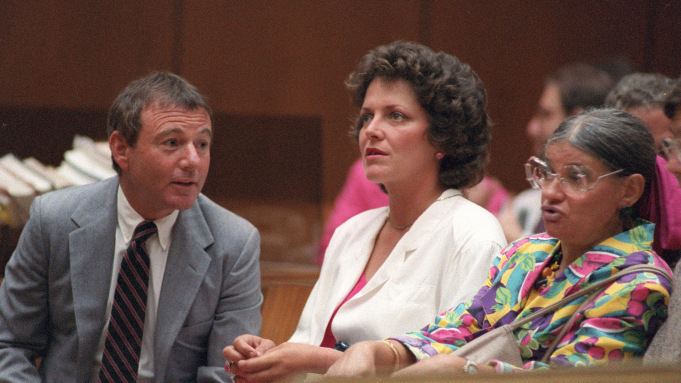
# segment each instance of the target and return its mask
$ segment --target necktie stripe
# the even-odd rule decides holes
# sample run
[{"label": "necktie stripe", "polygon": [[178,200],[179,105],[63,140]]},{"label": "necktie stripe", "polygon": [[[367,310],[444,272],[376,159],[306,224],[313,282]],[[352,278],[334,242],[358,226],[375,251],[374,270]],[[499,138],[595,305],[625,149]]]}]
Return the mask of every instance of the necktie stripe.
[{"label": "necktie stripe", "polygon": [[[111,361],[111,359],[110,355],[107,355],[103,357],[110,362],[109,363],[113,366],[111,367],[112,373],[111,371],[102,369],[100,373],[100,380],[110,382],[114,382],[115,380],[115,376],[124,376],[124,374],[116,364]],[[105,375],[108,379],[102,379],[101,375]],[[104,363],[104,358],[103,361]]]},{"label": "necktie stripe", "polygon": [[[128,275],[133,272],[131,271],[127,273],[121,273],[121,277],[117,289],[122,295],[123,299],[125,299],[128,307],[132,307],[133,305],[142,306],[146,304],[146,294],[147,284],[141,285],[137,283],[144,277],[141,276],[138,278],[133,275]],[[129,300],[131,297],[134,301],[134,304]]]},{"label": "necktie stripe", "polygon": [[101,366],[98,378],[98,382],[134,382],[137,378],[145,318],[149,273],[149,257],[143,247],[146,240],[157,232],[156,225],[151,221],[144,221],[137,226],[123,258],[117,280]]},{"label": "necktie stripe", "polygon": [[129,344],[129,342],[124,342],[120,341],[112,343],[112,352],[107,355],[112,361],[115,354],[122,363],[117,363],[115,368],[119,371],[123,370],[131,372],[133,371],[132,365],[135,361],[134,358],[134,345]]},{"label": "necktie stripe", "polygon": [[145,314],[144,307],[140,307],[139,302],[145,302],[140,299],[136,300],[130,299],[134,294],[128,291],[123,287],[121,287],[122,294],[119,295],[119,303],[116,307],[118,314],[122,315],[121,319],[133,319],[135,323],[143,322]]},{"label": "necktie stripe", "polygon": [[[140,327],[140,322],[136,320],[130,321],[129,316],[133,316],[125,312],[121,312],[117,317],[112,319],[111,323],[118,327],[118,329],[115,328],[109,333],[117,335],[120,338],[124,338],[128,336],[132,337],[137,342],[141,342],[141,338],[138,338],[138,336],[143,330],[143,323]],[[126,332],[119,329],[134,329],[135,331]]]},{"label": "necktie stripe", "polygon": [[148,257],[141,247],[135,252],[130,249],[131,264],[140,270],[143,270],[147,275],[149,271],[148,266],[148,261],[149,263]]}]

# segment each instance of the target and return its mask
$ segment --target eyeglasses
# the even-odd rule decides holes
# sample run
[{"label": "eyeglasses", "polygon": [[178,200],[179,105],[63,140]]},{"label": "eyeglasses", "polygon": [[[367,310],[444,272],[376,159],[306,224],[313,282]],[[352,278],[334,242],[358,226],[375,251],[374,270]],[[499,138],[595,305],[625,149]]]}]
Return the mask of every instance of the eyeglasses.
[{"label": "eyeglasses", "polygon": [[528,161],[525,165],[526,178],[533,189],[542,189],[554,179],[558,179],[563,190],[567,194],[574,195],[578,195],[594,189],[600,180],[606,177],[620,173],[624,169],[619,169],[592,179],[583,166],[575,165],[565,165],[560,173],[554,173],[546,162],[538,158],[533,156]]},{"label": "eyeglasses", "polygon": [[662,142],[662,147],[665,157],[670,160],[675,157],[677,161],[681,162],[681,139],[664,138]]}]

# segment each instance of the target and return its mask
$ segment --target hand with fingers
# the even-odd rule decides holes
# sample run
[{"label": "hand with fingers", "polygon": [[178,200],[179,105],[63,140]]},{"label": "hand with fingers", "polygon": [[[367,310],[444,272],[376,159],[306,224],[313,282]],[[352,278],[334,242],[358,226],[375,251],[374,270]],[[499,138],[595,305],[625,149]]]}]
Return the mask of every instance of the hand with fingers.
[{"label": "hand with fingers", "polygon": [[262,355],[270,349],[275,347],[277,345],[271,340],[250,334],[245,334],[237,337],[234,341],[232,345],[226,346],[223,350],[223,355],[225,359],[225,370],[228,372],[238,376],[238,362],[244,360],[254,358]]},{"label": "hand with fingers", "polygon": [[[227,360],[232,362],[229,369],[235,376],[237,382],[261,383],[275,381],[282,381],[303,373],[324,373],[333,362],[342,356],[341,352],[333,349],[297,343],[286,342],[274,347],[268,347],[275,344],[271,342],[265,345],[260,344],[259,347],[253,347],[253,339],[248,339],[252,342],[243,342],[238,337],[234,345],[226,348],[224,354]],[[262,351],[266,350],[262,354],[252,357],[246,357]]]}]

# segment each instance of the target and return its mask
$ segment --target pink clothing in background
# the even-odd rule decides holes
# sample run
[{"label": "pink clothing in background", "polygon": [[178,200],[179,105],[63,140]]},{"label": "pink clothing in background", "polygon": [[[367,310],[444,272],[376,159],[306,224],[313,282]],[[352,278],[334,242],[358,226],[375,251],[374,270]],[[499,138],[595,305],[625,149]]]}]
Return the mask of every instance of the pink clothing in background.
[{"label": "pink clothing in background", "polygon": [[378,185],[370,181],[366,178],[361,159],[359,159],[350,167],[344,186],[335,201],[333,209],[327,221],[321,238],[319,250],[317,257],[317,263],[322,264],[325,252],[331,238],[336,228],[353,216],[364,211],[388,205],[388,195],[382,191]]},{"label": "pink clothing in background", "polygon": [[509,199],[509,194],[499,181],[493,177],[485,176],[480,183],[481,187],[488,190],[488,192],[490,195],[486,203],[483,207],[496,216],[504,205]]},{"label": "pink clothing in background", "polygon": [[[655,238],[653,243],[653,247],[657,253],[661,255],[666,251],[681,250],[681,188],[675,176],[667,169],[666,162],[661,156],[657,156],[656,163],[656,178],[651,184],[649,194],[647,200],[643,201],[640,210],[641,217],[655,223]],[[668,262],[673,260],[666,259]]]}]

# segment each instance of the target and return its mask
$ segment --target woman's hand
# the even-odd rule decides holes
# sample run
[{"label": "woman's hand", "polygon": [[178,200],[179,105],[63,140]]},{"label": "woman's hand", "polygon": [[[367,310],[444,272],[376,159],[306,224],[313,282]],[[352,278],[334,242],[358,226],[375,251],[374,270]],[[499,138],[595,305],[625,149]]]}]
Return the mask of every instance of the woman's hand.
[{"label": "woman's hand", "polygon": [[414,363],[414,356],[400,343],[394,340],[388,340],[392,344],[392,348],[384,341],[369,341],[357,343],[348,349],[339,360],[334,363],[327,371],[326,376],[341,377],[368,377],[375,376],[379,374],[387,374],[391,373],[395,370],[395,366],[407,366]]},{"label": "woman's hand", "polygon": [[424,359],[414,364],[391,375],[391,377],[402,378],[432,376],[451,376],[459,373],[463,373],[463,367],[466,363],[466,359],[461,357],[450,355],[452,354],[439,354],[430,358]]},{"label": "woman's hand", "polygon": [[231,369],[238,381],[246,381],[252,383],[266,382],[283,379],[292,375],[309,372],[318,373],[323,373],[342,353],[333,349],[303,344],[287,342],[270,349],[262,355],[246,360],[242,359]]},{"label": "woman's hand", "polygon": [[[467,361],[465,358],[448,354],[439,354],[430,358],[421,360],[414,364],[391,375],[391,377],[400,378],[408,378],[428,376],[434,376],[451,377],[451,376],[464,373],[463,368]],[[493,368],[487,365],[481,364],[476,365],[478,372],[494,372]]]},{"label": "woman's hand", "polygon": [[376,355],[380,350],[378,346],[385,347],[376,342],[360,342],[351,347],[344,352],[342,357],[331,366],[324,376],[337,377],[368,377],[376,375]]},{"label": "woman's hand", "polygon": [[254,335],[248,334],[237,336],[232,345],[228,346],[223,349],[223,355],[225,359],[225,371],[234,373],[234,369],[239,361],[256,357],[264,354],[268,350],[276,346],[276,344],[271,340]]}]

